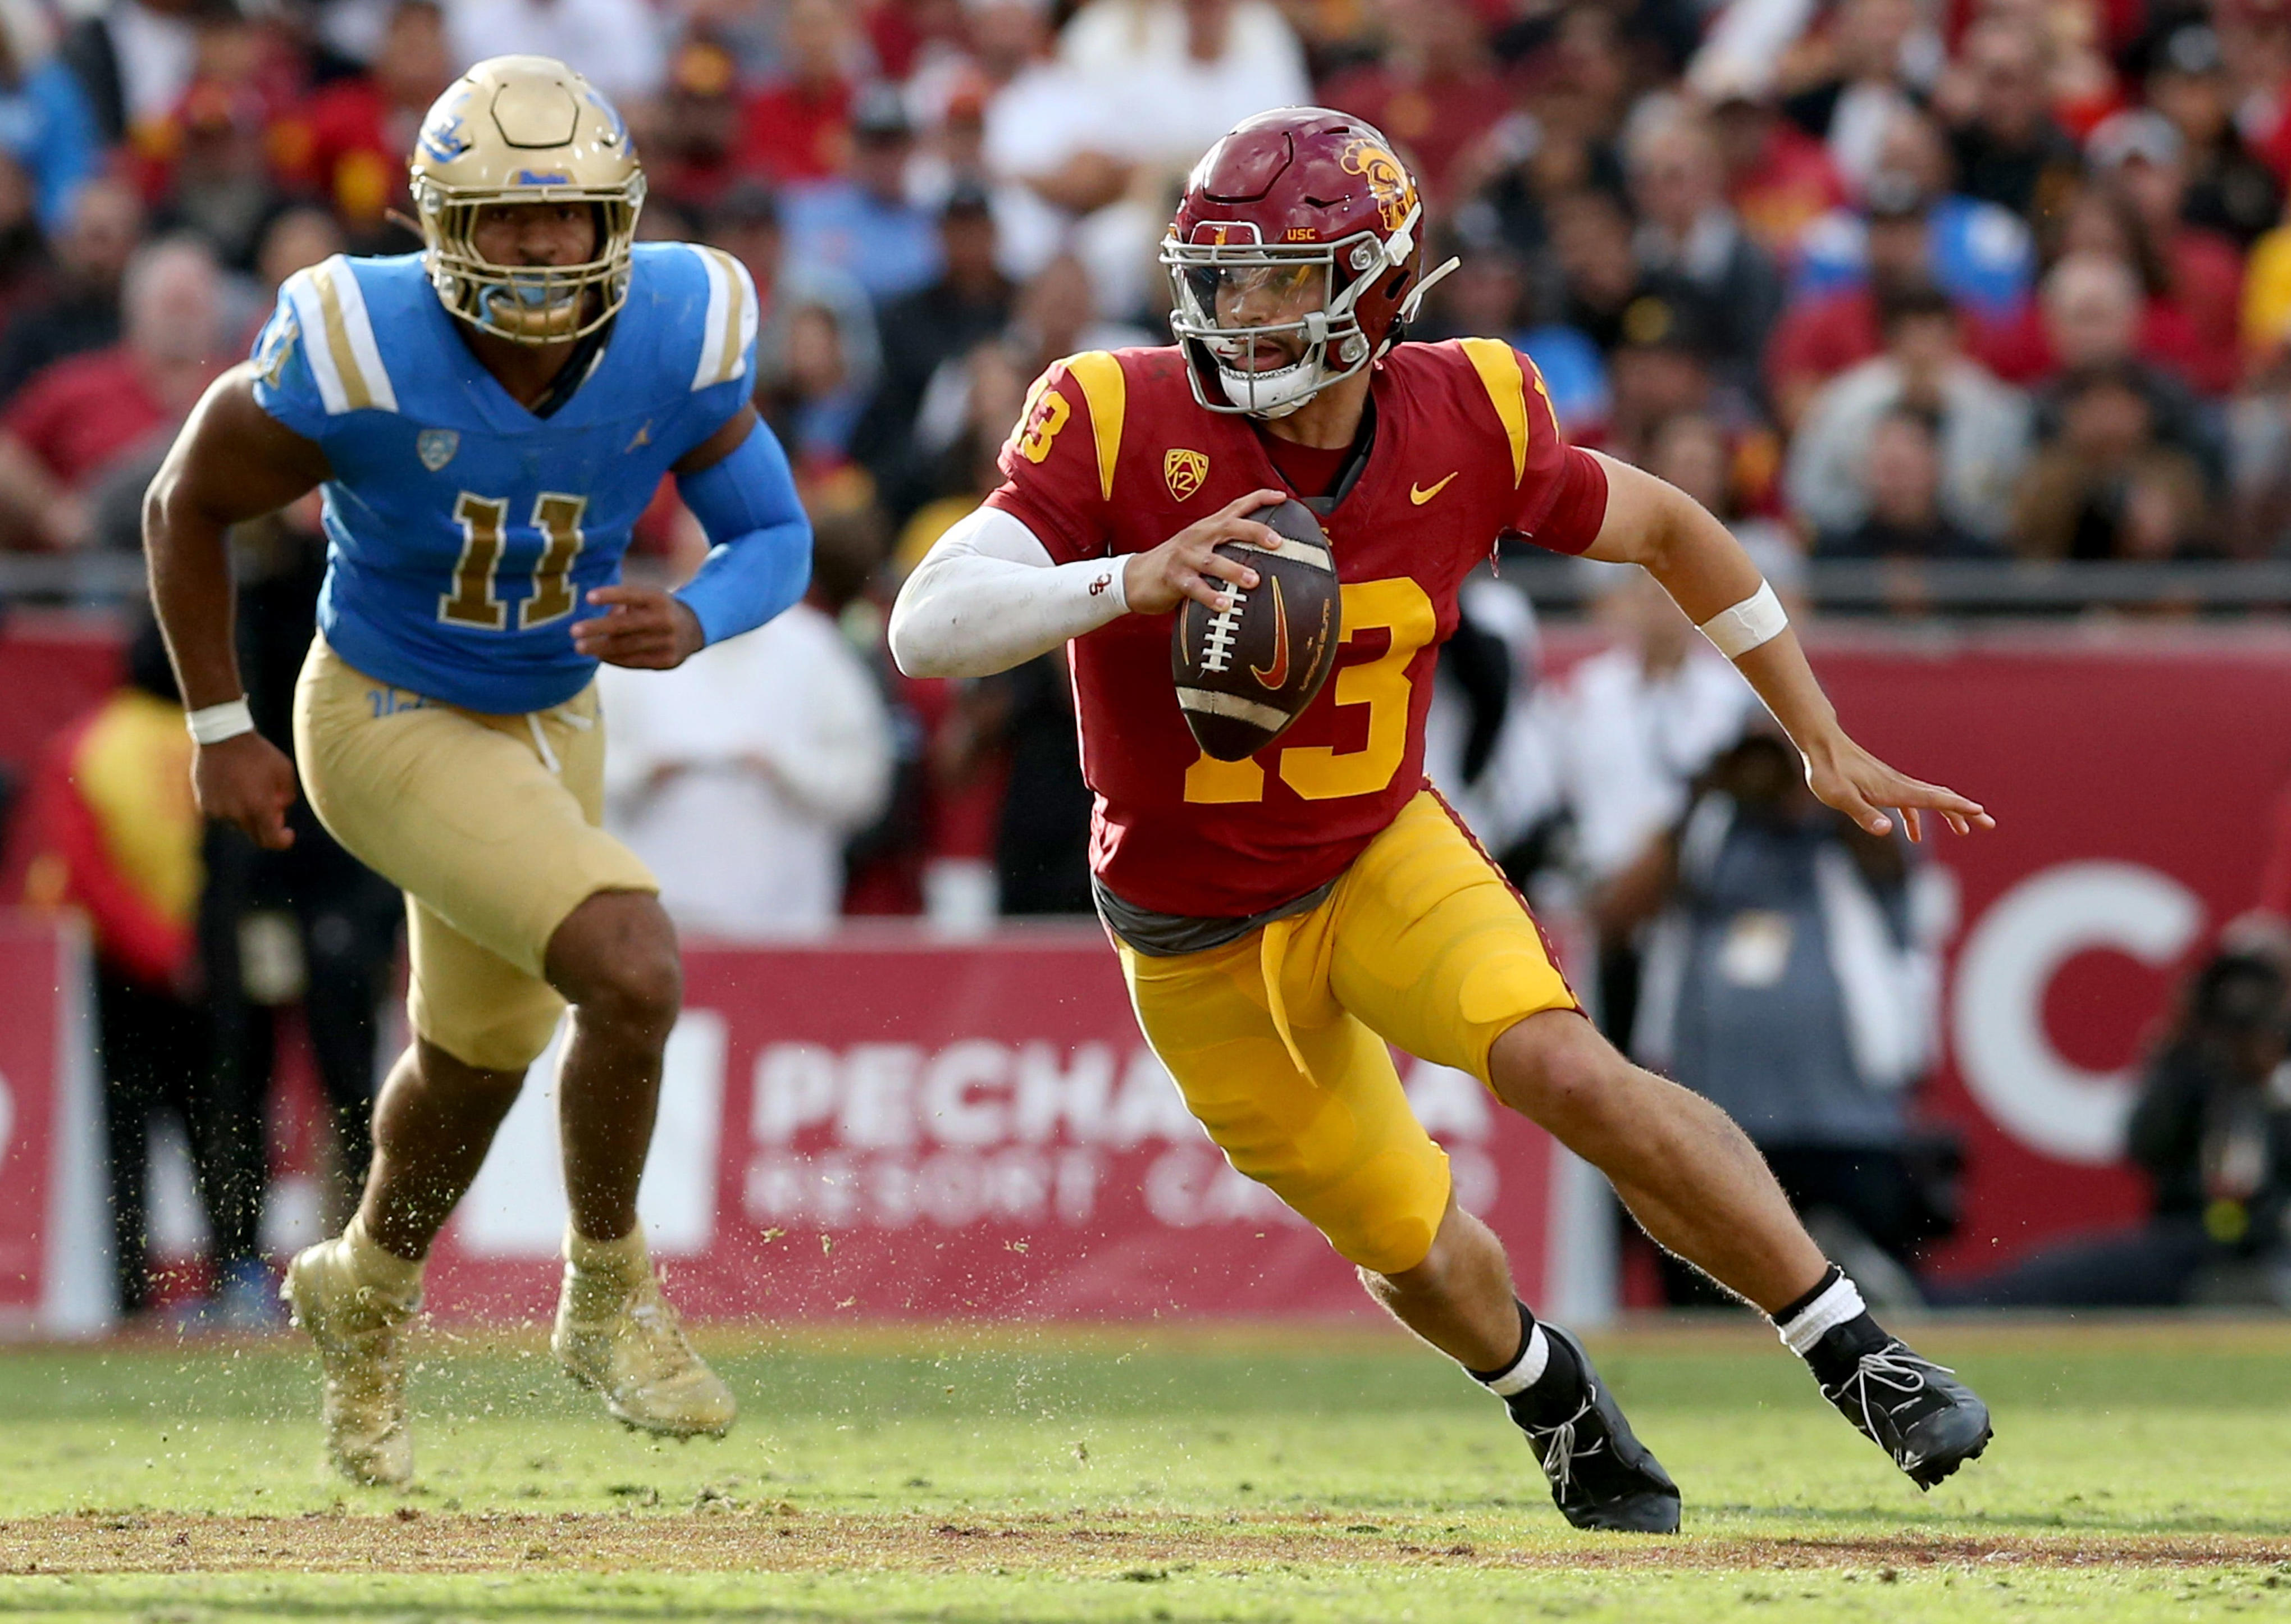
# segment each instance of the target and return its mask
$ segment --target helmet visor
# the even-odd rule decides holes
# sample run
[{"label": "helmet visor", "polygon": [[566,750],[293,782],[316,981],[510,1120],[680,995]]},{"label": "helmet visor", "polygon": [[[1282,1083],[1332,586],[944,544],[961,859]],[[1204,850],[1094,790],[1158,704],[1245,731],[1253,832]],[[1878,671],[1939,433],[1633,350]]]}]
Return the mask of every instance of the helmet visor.
[{"label": "helmet visor", "polygon": [[[1267,245],[1258,241],[1253,225],[1210,223],[1193,226],[1194,241],[1165,237],[1161,257],[1170,276],[1173,298],[1170,326],[1181,343],[1194,347],[1197,366],[1195,397],[1214,410],[1234,410],[1275,415],[1295,409],[1320,389],[1357,371],[1370,358],[1350,310],[1358,285],[1338,277],[1339,251],[1355,242]],[[1203,240],[1210,236],[1248,236],[1249,241]]]},{"label": "helmet visor", "polygon": [[1319,248],[1299,254],[1258,249],[1207,249],[1171,245],[1164,257],[1172,272],[1178,318],[1187,335],[1204,342],[1221,363],[1246,370],[1296,362],[1324,324],[1330,285],[1328,253]]},{"label": "helmet visor", "polygon": [[1251,264],[1216,264],[1189,268],[1185,274],[1194,300],[1215,327],[1238,329],[1300,324],[1307,314],[1326,309],[1327,269],[1321,262],[1273,262]]}]

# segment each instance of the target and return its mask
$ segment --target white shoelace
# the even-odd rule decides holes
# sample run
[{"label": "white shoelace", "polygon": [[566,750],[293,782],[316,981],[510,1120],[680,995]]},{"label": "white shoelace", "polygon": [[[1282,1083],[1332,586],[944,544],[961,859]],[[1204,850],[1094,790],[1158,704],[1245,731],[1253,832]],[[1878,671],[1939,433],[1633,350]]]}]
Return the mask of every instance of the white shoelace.
[{"label": "white shoelace", "polygon": [[686,1360],[697,1358],[681,1329],[680,1319],[665,1298],[655,1292],[647,1292],[627,1310],[629,1317],[655,1359]]},{"label": "white shoelace", "polygon": [[[1526,1428],[1531,1441],[1549,1440],[1540,1451],[1541,1463],[1556,1497],[1564,1499],[1572,1481],[1574,1463],[1579,1452],[1576,1438],[1576,1424],[1595,1409],[1594,1400],[1588,1396],[1571,1417],[1549,1428]],[[1604,1443],[1583,1448],[1580,1452],[1587,1456],[1606,1448]]]},{"label": "white shoelace", "polygon": [[[1925,1390],[1927,1371],[1951,1375],[1954,1371],[1916,1355],[1897,1340],[1885,1347],[1861,1356],[1854,1374],[1845,1385],[1848,1395],[1861,1410],[1862,1429],[1874,1440],[1877,1436],[1872,1403],[1890,1421],[1892,1411],[1899,1405],[1888,1405],[1874,1399],[1873,1387],[1886,1387],[1907,1400]],[[1907,1459],[1896,1456],[1897,1464],[1906,1467],[1916,1464],[1915,1451],[1909,1451]]]}]

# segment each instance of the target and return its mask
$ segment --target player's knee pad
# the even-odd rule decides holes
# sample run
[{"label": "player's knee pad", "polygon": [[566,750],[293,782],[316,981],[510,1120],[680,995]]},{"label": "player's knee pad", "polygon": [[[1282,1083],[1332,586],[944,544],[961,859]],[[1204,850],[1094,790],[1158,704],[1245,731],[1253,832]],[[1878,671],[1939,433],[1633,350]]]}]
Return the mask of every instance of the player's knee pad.
[{"label": "player's knee pad", "polygon": [[1402,1274],[1420,1265],[1429,1254],[1447,1208],[1451,1186],[1447,1157],[1427,1138],[1419,1145],[1395,1146],[1376,1154],[1334,1182],[1306,1189],[1275,1189],[1288,1204],[1314,1225],[1339,1254],[1354,1264],[1380,1274]]},{"label": "player's knee pad", "polygon": [[1380,1275],[1399,1274],[1419,1266],[1430,1254],[1438,1227],[1439,1217],[1412,1210],[1356,1214],[1340,1226],[1323,1227],[1322,1232],[1340,1255],[1359,1266]]},{"label": "player's knee pad", "polygon": [[426,995],[418,980],[408,993],[408,1014],[414,1033],[469,1066],[489,1071],[523,1072],[547,1046],[566,1008],[563,1000],[543,983],[533,982],[525,988],[496,993],[481,1003],[462,1009],[455,1001]]}]

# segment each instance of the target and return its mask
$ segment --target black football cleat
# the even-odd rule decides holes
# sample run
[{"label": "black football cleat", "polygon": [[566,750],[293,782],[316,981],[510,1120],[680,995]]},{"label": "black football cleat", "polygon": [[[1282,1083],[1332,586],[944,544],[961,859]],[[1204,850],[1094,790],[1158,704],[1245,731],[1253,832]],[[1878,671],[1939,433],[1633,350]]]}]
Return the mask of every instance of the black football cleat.
[{"label": "black football cleat", "polygon": [[1515,1410],[1514,1416],[1533,1448],[1551,1486],[1554,1501],[1570,1524],[1582,1529],[1661,1533],[1676,1532],[1681,1524],[1681,1497],[1676,1485],[1647,1448],[1637,1440],[1611,1393],[1599,1379],[1584,1347],[1572,1334],[1545,1322],[1542,1331],[1567,1348],[1580,1372],[1579,1403],[1568,1419],[1551,1426],[1533,1425]]},{"label": "black football cleat", "polygon": [[1993,1433],[1987,1405],[1949,1370],[1917,1355],[1896,1337],[1882,1347],[1861,1356],[1853,1374],[1836,1387],[1822,1385],[1822,1395],[1860,1431],[1875,1442],[1921,1490],[1928,1491],[1983,1452]]}]

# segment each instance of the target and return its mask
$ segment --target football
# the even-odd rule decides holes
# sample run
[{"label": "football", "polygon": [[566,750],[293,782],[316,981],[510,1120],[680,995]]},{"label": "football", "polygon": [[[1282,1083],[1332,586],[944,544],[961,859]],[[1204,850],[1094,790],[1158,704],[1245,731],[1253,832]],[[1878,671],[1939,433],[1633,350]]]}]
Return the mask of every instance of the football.
[{"label": "football", "polygon": [[1249,515],[1271,527],[1281,539],[1274,551],[1234,542],[1219,544],[1218,553],[1255,568],[1260,580],[1253,591],[1234,590],[1232,607],[1216,612],[1190,599],[1181,604],[1173,630],[1172,671],[1179,703],[1199,745],[1215,760],[1239,760],[1273,744],[1312,702],[1328,678],[1341,634],[1339,583],[1327,539],[1311,510],[1293,499]]}]

